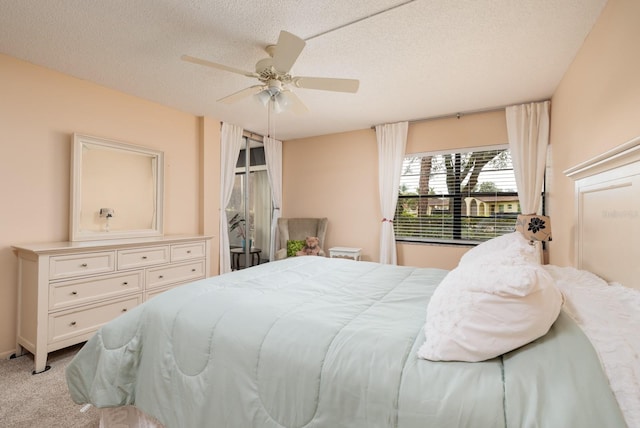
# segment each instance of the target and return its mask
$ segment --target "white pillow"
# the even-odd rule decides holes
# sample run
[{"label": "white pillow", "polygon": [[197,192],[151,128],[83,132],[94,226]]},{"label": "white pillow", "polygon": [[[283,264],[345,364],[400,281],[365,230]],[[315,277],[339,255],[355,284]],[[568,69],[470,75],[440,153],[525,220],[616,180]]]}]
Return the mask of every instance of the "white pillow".
[{"label": "white pillow", "polygon": [[489,263],[485,257],[480,257],[464,266],[460,265],[446,276],[435,291],[429,303],[425,328],[426,341],[418,351],[418,357],[436,361],[460,361],[475,362],[490,359],[522,346],[546,334],[559,315],[563,299],[552,278],[540,264],[522,263],[520,259],[511,259],[501,263]]},{"label": "white pillow", "polygon": [[471,263],[484,262],[496,263],[497,262],[520,263],[531,263],[540,264],[540,259],[537,247],[532,245],[520,232],[514,232],[502,235],[484,242],[474,247],[465,253],[461,258],[459,263],[460,267]]},{"label": "white pillow", "polygon": [[565,297],[564,311],[571,316],[587,335],[597,351],[609,380],[610,385],[629,427],[640,427],[640,346],[640,310],[640,289],[635,289],[614,283],[608,283],[592,273],[574,268],[545,265],[545,270],[550,274]]}]

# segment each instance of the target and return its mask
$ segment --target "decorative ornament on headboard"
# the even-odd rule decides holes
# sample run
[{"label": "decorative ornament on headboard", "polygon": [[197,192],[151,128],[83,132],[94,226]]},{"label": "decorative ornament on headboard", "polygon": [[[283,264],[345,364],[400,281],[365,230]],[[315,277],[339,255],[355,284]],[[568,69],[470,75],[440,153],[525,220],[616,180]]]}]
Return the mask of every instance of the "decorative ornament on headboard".
[{"label": "decorative ornament on headboard", "polygon": [[550,218],[546,216],[533,214],[521,215],[523,214],[517,216],[516,226],[516,230],[523,234],[532,244],[535,241],[552,241],[551,230],[551,225]]}]

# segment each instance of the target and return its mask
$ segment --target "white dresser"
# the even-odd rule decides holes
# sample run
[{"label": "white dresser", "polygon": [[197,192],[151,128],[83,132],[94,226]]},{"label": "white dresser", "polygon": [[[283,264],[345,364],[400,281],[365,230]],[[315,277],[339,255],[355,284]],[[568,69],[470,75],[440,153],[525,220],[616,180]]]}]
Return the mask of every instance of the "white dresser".
[{"label": "white dresser", "polygon": [[35,366],[34,374],[46,370],[47,353],[88,340],[100,326],[155,295],[181,284],[210,276],[210,236],[166,236],[153,238],[110,240],[87,242],[66,242],[20,245],[13,246],[18,257],[19,267],[17,337],[17,355],[23,353],[25,349],[34,354]]}]

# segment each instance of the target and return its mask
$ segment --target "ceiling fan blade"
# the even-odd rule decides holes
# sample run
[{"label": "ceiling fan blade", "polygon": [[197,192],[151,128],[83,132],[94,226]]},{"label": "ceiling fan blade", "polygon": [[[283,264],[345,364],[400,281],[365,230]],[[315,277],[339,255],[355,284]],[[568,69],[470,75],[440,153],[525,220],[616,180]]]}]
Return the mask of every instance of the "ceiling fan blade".
[{"label": "ceiling fan blade", "polygon": [[279,72],[284,74],[288,73],[302,51],[306,44],[306,42],[298,37],[284,30],[280,32],[277,44],[274,49],[273,58],[273,67]]},{"label": "ceiling fan blade", "polygon": [[297,114],[303,114],[308,112],[309,110],[295,93],[289,90],[286,90],[281,93],[287,98],[287,104],[286,109],[287,109]]},{"label": "ceiling fan blade", "polygon": [[256,94],[266,88],[262,85],[254,85],[217,100],[219,102],[230,104],[238,101],[242,99],[250,96]]},{"label": "ceiling fan blade", "polygon": [[181,59],[185,61],[214,68],[221,70],[230,72],[242,75],[249,77],[258,77],[258,74],[254,72],[250,72],[238,69],[228,66],[216,63],[210,61],[187,55],[182,55]]},{"label": "ceiling fan blade", "polygon": [[312,77],[297,77],[293,79],[294,86],[302,88],[322,90],[354,93],[358,91],[359,85],[359,80],[353,79],[328,78]]}]

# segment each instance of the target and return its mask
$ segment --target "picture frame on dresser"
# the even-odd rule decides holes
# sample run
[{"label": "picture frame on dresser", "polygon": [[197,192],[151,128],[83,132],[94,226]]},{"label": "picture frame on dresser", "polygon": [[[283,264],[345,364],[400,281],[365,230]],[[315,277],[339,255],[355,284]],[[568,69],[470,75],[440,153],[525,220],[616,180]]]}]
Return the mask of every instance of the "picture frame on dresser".
[{"label": "picture frame on dresser", "polygon": [[211,276],[210,267],[210,237],[197,235],[170,235],[160,237],[83,242],[64,242],[16,245],[12,247],[18,256],[18,311],[16,341],[16,357],[28,351],[34,355],[34,375],[48,370],[47,359],[48,353],[86,341],[104,324],[125,312],[163,292],[183,284]]}]

